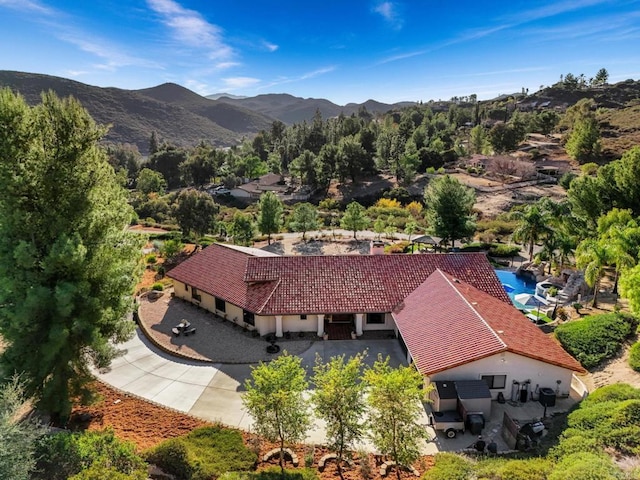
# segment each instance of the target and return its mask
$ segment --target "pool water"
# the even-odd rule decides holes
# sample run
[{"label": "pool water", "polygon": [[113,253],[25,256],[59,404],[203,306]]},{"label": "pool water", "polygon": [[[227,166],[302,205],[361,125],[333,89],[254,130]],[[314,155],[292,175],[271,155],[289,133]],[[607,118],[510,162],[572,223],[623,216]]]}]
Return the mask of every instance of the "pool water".
[{"label": "pool water", "polygon": [[505,290],[513,302],[515,295],[522,293],[527,293],[531,294],[535,293],[535,282],[529,280],[524,277],[515,275],[515,272],[504,270],[495,270],[495,272],[503,286],[507,285],[513,288],[505,287]]}]

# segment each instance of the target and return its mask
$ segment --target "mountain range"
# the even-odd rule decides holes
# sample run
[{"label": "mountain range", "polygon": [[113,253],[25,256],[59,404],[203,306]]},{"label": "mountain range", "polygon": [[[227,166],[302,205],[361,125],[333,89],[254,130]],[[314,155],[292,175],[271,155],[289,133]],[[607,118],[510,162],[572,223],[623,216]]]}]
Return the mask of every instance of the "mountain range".
[{"label": "mountain range", "polygon": [[324,119],[342,114],[349,115],[364,106],[372,114],[412,104],[406,103],[390,105],[369,100],[363,104],[351,103],[342,107],[324,99],[305,99],[285,94],[270,94],[251,97],[221,96],[217,99],[207,98],[177,84],[167,83],[142,90],[128,90],[110,87],[106,88],[93,86],[61,77],[5,70],[0,72],[0,87],[7,87],[21,94],[29,104],[34,105],[40,101],[41,92],[51,90],[61,97],[72,96],[78,99],[98,123],[112,125],[105,138],[107,142],[135,144],[143,155],[148,153],[149,140],[154,130],[160,140],[168,141],[180,146],[191,146],[203,140],[218,146],[232,146],[262,130],[268,130],[276,119],[288,124],[311,120],[318,110]]}]

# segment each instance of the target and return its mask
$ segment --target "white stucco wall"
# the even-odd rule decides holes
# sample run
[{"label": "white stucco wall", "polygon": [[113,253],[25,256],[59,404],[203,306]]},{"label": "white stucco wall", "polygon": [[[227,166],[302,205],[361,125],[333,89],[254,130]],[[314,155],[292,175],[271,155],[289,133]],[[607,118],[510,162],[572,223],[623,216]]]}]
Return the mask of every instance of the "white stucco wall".
[{"label": "white stucco wall", "polygon": [[513,381],[523,382],[530,379],[530,388],[532,392],[538,387],[543,388],[550,388],[555,391],[558,387],[557,380],[561,380],[559,387],[559,396],[568,395],[570,391],[573,371],[509,352],[504,353],[492,356],[435,374],[426,379],[426,383],[438,380],[470,380],[479,379],[484,375],[506,375],[505,389],[491,389],[492,396],[495,400],[499,392],[502,392],[506,399],[510,398]]},{"label": "white stucco wall", "polygon": [[372,330],[370,331],[377,330],[396,330],[395,323],[390,313],[385,313],[385,322],[381,324],[367,324],[367,314],[364,314],[363,323],[363,331]]}]

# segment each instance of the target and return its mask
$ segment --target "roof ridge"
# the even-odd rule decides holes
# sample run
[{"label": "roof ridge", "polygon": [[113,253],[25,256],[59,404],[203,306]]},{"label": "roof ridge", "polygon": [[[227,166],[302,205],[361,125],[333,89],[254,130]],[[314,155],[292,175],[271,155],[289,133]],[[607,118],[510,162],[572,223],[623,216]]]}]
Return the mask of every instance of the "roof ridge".
[{"label": "roof ridge", "polygon": [[[503,346],[505,350],[509,350],[509,348],[505,341],[504,341],[484,318],[477,310],[472,303],[468,301],[465,297],[458,289],[449,279],[440,268],[436,268],[435,272],[440,273],[447,282],[460,297],[469,307],[489,330],[495,337]],[[458,283],[463,283],[471,288],[466,282],[456,279]]]},{"label": "roof ridge", "polygon": [[265,299],[264,301],[259,307],[255,313],[261,314],[259,313],[261,313],[280,285],[281,283],[281,279],[277,279],[275,286],[274,286],[269,294]]}]

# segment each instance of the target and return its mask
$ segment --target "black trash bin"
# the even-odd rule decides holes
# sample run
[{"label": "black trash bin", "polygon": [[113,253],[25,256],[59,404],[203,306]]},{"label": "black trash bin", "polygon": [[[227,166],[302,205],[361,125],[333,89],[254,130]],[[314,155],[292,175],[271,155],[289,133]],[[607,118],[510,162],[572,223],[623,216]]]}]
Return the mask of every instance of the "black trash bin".
[{"label": "black trash bin", "polygon": [[471,434],[476,435],[480,435],[485,425],[484,418],[482,414],[467,414],[466,425]]},{"label": "black trash bin", "polygon": [[553,389],[549,388],[541,388],[539,391],[539,400],[540,404],[547,407],[551,407],[555,406],[556,400],[556,394]]}]

